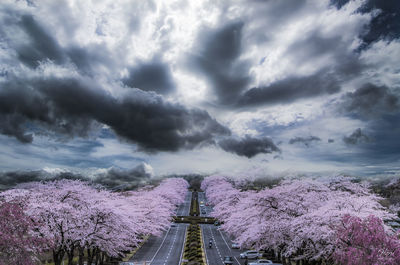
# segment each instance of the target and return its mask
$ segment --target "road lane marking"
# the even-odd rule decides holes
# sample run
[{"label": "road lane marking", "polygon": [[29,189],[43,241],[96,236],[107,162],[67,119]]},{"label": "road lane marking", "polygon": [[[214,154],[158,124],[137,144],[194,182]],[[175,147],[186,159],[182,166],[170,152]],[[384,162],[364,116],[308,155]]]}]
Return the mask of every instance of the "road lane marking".
[{"label": "road lane marking", "polygon": [[203,233],[203,238],[202,238],[204,250],[205,250],[204,253],[205,251],[207,265],[209,264],[209,262],[207,252],[205,245],[205,239],[204,235],[205,235],[204,227],[205,226],[201,225],[201,228],[203,232],[202,235]]},{"label": "road lane marking", "polygon": [[214,244],[217,250],[217,252],[221,260],[222,264],[225,264],[223,263],[223,259],[222,257],[216,241],[212,230],[210,226],[209,225],[209,229],[211,233],[211,236],[213,240],[215,243],[216,244]]},{"label": "road lane marking", "polygon": [[172,246],[173,247],[176,240],[177,234],[178,234],[179,226],[178,226],[176,230],[176,232],[174,236],[173,240],[168,252],[165,260],[163,265],[166,265],[172,250]]},{"label": "road lane marking", "polygon": [[179,263],[179,265],[182,263],[183,254],[184,252],[184,248],[186,243],[187,231],[188,226],[184,225],[185,229],[184,235],[184,239],[181,252]]},{"label": "road lane marking", "polygon": [[[225,238],[220,230],[218,230],[223,239],[223,240],[225,243],[230,252],[233,254],[231,249],[227,243],[225,239]],[[239,265],[240,265],[240,263],[237,259],[235,255],[232,255]]]},{"label": "road lane marking", "polygon": [[165,240],[166,240],[166,236],[167,237],[169,232],[171,228],[172,227],[169,227],[165,236],[164,237],[164,238],[160,246],[157,250],[155,254],[151,260],[149,265],[151,265],[151,264],[156,256],[163,245]]}]

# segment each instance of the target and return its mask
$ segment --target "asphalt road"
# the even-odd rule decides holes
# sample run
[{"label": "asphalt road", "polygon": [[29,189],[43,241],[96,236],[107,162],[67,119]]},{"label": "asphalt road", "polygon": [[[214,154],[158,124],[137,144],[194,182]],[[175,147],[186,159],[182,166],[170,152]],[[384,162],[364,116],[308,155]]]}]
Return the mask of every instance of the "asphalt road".
[{"label": "asphalt road", "polygon": [[[172,226],[159,237],[151,236],[147,241],[134,255],[129,262],[133,265],[179,265],[183,249],[183,246],[187,224],[175,224],[173,228]],[[224,256],[230,256],[234,257],[234,265],[244,265],[244,261],[239,259],[239,254],[243,251],[235,249],[231,249],[231,242],[229,238],[215,226],[210,224],[201,224],[201,228],[203,236],[203,242],[205,247],[207,264],[210,265],[223,265],[223,260]],[[177,215],[189,215],[191,197],[191,193],[189,192],[185,199],[185,202],[178,207],[177,211]],[[207,202],[204,193],[199,193],[199,201]],[[209,214],[212,210],[212,206],[205,206],[207,213],[201,216],[209,216]],[[213,242],[212,249],[208,248],[208,243],[210,238],[212,238]]]},{"label": "asphalt road", "polygon": [[[231,249],[231,241],[227,235],[219,230],[217,226],[213,225],[206,224],[202,224],[201,226],[206,254],[206,258],[208,265],[223,265],[223,258],[226,256],[230,256],[234,258],[234,265],[244,264],[244,260],[239,260],[239,254],[244,251],[235,249]],[[207,200],[204,192],[198,192],[199,202],[202,201],[206,204]],[[202,207],[206,210],[206,214],[201,214],[201,216],[209,216],[212,211],[212,206],[206,206]],[[209,241],[211,237],[213,243],[211,248],[209,248]]]},{"label": "asphalt road", "polygon": [[[135,254],[130,260],[131,264],[140,265],[146,264],[147,265],[178,265],[180,262],[187,225],[188,224],[174,224],[175,227],[171,227],[160,236],[159,237],[151,236],[146,242]],[[189,215],[190,204],[191,200],[191,192],[188,193],[185,199],[185,202],[180,205],[177,210],[177,215]]]},{"label": "asphalt road", "polygon": [[188,216],[190,211],[190,206],[191,202],[192,192],[188,192],[185,198],[184,204],[183,202],[178,208],[177,211],[177,216]]},{"label": "asphalt road", "polygon": [[136,265],[140,265],[144,264],[149,265],[178,265],[180,262],[183,246],[187,224],[176,224],[176,227],[171,227],[166,231],[165,231],[161,237],[151,236],[147,241],[135,254],[130,260],[130,262]]},{"label": "asphalt road", "polygon": [[[244,264],[244,260],[240,260],[239,255],[244,250],[231,249],[231,245],[232,243],[229,239],[224,233],[217,229],[219,227],[209,224],[202,224],[201,226],[206,254],[206,258],[208,265],[223,265],[223,258],[226,256],[230,256],[234,258],[233,264],[235,265]],[[209,248],[209,241],[211,237],[213,243],[211,248]]]},{"label": "asphalt road", "polygon": [[[206,198],[205,194],[204,192],[200,192],[198,193],[198,197],[199,205],[202,200],[204,202],[204,206],[202,207],[200,207],[200,214],[201,212],[200,216],[205,216],[203,217],[210,216],[211,210],[212,212],[212,208],[211,206],[207,206],[205,205],[207,201]],[[206,210],[206,213],[204,214],[201,213],[202,209],[202,208]]]}]

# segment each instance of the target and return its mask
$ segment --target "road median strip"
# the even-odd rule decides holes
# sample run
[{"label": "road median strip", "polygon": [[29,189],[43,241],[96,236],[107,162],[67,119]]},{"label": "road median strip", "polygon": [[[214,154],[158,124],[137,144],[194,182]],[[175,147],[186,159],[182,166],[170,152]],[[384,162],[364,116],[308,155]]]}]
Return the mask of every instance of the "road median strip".
[{"label": "road median strip", "polygon": [[196,224],[190,224],[187,230],[187,232],[185,240],[185,245],[183,257],[181,265],[186,265],[190,263],[197,262],[194,264],[202,265],[206,265],[203,245],[202,244],[202,236],[201,232],[200,225]]}]

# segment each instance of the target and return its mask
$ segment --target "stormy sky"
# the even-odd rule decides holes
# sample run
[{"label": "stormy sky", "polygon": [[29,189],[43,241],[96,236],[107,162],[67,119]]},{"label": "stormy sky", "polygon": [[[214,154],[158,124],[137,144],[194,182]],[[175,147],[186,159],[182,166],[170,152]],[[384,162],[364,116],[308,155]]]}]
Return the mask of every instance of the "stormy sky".
[{"label": "stormy sky", "polygon": [[15,183],[65,174],[94,177],[98,183],[114,185],[170,174],[262,171],[272,175],[286,172],[332,172],[359,175],[400,174],[400,5],[398,0],[272,0],[202,1],[110,0],[97,1],[59,0],[22,1],[2,0],[0,6],[0,184]]}]

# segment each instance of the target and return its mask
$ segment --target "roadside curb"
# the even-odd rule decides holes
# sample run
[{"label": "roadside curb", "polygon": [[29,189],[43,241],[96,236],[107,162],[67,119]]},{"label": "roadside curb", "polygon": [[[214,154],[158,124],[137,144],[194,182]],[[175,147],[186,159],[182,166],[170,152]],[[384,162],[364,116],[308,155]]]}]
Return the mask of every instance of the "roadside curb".
[{"label": "roadside curb", "polygon": [[200,226],[201,245],[202,254],[203,264],[208,265],[207,260],[206,262],[205,254],[206,256],[205,251],[204,240],[202,230]]},{"label": "roadside curb", "polygon": [[180,264],[181,265],[183,264],[184,256],[184,251],[186,243],[188,231],[187,226],[185,229],[185,236],[183,244],[181,256],[179,265]]}]

